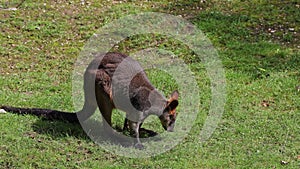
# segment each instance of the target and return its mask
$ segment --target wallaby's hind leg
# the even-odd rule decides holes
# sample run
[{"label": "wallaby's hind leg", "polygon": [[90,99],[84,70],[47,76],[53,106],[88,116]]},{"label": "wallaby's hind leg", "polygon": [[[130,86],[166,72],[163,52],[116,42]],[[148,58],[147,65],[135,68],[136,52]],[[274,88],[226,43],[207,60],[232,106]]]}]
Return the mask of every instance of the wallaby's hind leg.
[{"label": "wallaby's hind leg", "polygon": [[97,102],[98,106],[103,118],[103,126],[105,130],[109,131],[111,130],[112,122],[111,123],[112,112],[113,106],[110,100],[108,95],[106,93],[105,94],[101,88],[96,88],[96,94]]},{"label": "wallaby's hind leg", "polygon": [[106,129],[112,126],[111,118],[112,114],[112,108],[110,104],[108,103],[106,104],[100,101],[101,103],[99,104],[99,108],[103,118],[103,124],[105,128]]}]

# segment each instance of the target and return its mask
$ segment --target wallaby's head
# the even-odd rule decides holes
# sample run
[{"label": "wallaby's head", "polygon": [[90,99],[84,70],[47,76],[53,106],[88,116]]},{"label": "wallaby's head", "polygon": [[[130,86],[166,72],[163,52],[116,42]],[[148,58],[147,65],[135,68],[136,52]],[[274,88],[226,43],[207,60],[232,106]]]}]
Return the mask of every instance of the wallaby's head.
[{"label": "wallaby's head", "polygon": [[171,96],[167,102],[166,107],[164,109],[163,114],[159,117],[163,127],[164,127],[165,130],[172,132],[174,128],[176,119],[176,108],[178,105],[178,99],[179,95],[178,91],[174,91],[171,95]]}]

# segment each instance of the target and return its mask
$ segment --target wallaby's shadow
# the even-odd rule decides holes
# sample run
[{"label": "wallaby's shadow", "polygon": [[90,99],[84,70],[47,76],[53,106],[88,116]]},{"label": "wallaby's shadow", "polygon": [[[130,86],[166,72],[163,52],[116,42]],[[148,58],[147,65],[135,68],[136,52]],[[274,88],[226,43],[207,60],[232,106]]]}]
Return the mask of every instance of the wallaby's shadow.
[{"label": "wallaby's shadow", "polygon": [[[124,147],[128,147],[133,145],[134,138],[129,135],[129,131],[123,131],[122,127],[116,126],[114,127],[112,132],[106,132],[102,126],[102,122],[97,121],[93,120],[89,120],[88,123],[89,126],[85,125],[85,130],[81,125],[76,123],[72,123],[61,121],[51,121],[43,119],[38,119],[32,126],[33,130],[37,133],[47,135],[54,139],[65,137],[70,137],[70,136],[86,140],[95,141],[99,144],[106,143],[111,143],[116,145],[120,145]],[[140,130],[140,138],[150,138],[158,135],[159,134],[153,131],[142,128]],[[160,140],[160,138],[156,138],[155,140]]]},{"label": "wallaby's shadow", "polygon": [[47,135],[54,139],[71,136],[81,139],[89,139],[88,135],[85,133],[80,124],[74,123],[70,123],[62,121],[54,121],[42,119],[38,119],[32,126],[33,130],[37,133]]}]

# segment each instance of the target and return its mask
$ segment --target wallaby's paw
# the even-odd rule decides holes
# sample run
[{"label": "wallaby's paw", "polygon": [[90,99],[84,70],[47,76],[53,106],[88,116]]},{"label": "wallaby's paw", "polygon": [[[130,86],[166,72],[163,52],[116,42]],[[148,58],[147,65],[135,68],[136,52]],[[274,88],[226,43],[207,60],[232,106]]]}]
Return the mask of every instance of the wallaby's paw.
[{"label": "wallaby's paw", "polygon": [[7,113],[4,109],[0,109],[0,114],[3,113],[1,114]]},{"label": "wallaby's paw", "polygon": [[134,146],[135,148],[141,150],[145,148],[142,144],[143,143],[136,143]]}]

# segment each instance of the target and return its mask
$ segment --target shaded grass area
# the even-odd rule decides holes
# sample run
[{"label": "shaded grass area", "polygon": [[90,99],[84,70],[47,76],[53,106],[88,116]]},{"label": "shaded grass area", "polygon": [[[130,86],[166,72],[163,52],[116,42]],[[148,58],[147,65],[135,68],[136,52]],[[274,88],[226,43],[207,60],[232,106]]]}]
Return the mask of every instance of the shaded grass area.
[{"label": "shaded grass area", "polygon": [[[161,36],[145,35],[129,38],[114,49],[128,53],[150,47],[156,47],[172,51],[186,61],[194,72],[201,91],[201,105],[199,115],[192,130],[182,143],[167,153],[146,159],[132,159],[118,156],[104,150],[88,138],[79,126],[58,122],[51,122],[30,116],[19,116],[11,114],[0,114],[0,167],[5,168],[171,168],[277,168],[283,167],[299,168],[300,94],[296,87],[300,85],[299,21],[299,3],[295,1],[194,1],[190,1],[153,1],[145,2],[109,1],[93,2],[73,1],[41,2],[25,1],[16,11],[0,10],[0,53],[1,57],[0,68],[0,104],[25,107],[39,107],[73,111],[71,96],[71,76],[74,63],[85,42],[101,26],[123,16],[144,11],[157,11],[180,15],[199,27],[210,39],[218,51],[226,72],[227,84],[227,101],[223,117],[217,129],[209,140],[203,143],[199,142],[199,134],[210,105],[210,83],[206,76],[204,65],[185,46]],[[163,74],[149,72],[150,78],[158,88],[168,94],[175,88],[171,79],[166,79]],[[115,125],[122,125],[122,119],[117,115]],[[147,126],[156,130],[162,130],[158,123],[154,126]],[[1,4],[5,8],[19,3]]]}]

